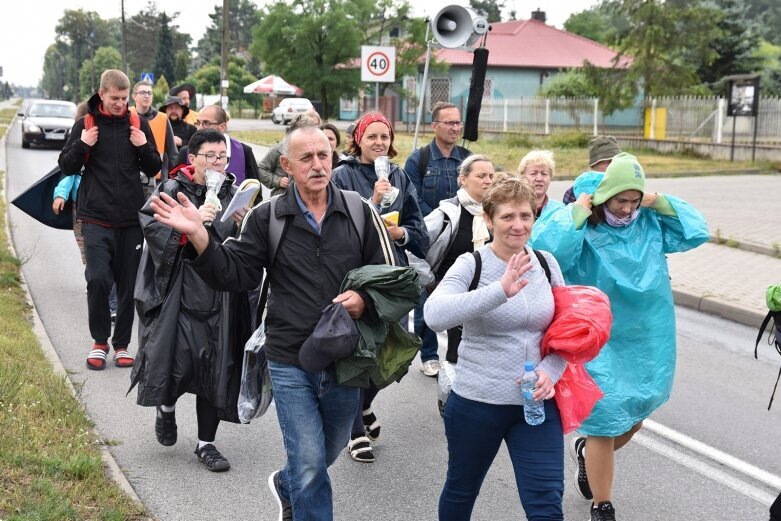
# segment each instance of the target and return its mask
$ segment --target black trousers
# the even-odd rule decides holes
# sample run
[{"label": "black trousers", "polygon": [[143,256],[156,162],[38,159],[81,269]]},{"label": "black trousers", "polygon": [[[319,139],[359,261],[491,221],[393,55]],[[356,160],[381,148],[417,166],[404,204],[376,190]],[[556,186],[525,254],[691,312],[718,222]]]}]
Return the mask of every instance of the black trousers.
[{"label": "black trousers", "polygon": [[86,262],[85,275],[87,283],[88,319],[91,336],[96,343],[106,344],[111,333],[111,320],[109,306],[109,296],[113,285],[116,284],[117,296],[117,314],[112,341],[114,348],[126,348],[130,341],[135,312],[133,297],[135,282],[143,244],[143,234],[140,226],[121,228],[109,228],[85,221],[82,226]]}]

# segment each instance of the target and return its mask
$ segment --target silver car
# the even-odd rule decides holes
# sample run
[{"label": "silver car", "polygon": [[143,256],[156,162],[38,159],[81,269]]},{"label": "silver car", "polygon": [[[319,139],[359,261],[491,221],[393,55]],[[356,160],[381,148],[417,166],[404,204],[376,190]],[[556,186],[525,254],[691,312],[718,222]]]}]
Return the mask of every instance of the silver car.
[{"label": "silver car", "polygon": [[24,111],[17,113],[21,120],[22,133],[21,141],[23,148],[29,148],[31,143],[45,145],[55,145],[62,148],[69,137],[70,131],[73,125],[76,112],[76,106],[73,102],[52,100],[34,100],[29,103]]}]

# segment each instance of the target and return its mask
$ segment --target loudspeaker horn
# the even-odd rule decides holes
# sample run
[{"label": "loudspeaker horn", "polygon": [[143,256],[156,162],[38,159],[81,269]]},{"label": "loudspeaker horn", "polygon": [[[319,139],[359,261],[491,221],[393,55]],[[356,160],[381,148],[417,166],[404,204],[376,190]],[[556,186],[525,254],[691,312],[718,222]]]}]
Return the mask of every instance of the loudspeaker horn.
[{"label": "loudspeaker horn", "polygon": [[435,38],[443,47],[452,48],[458,48],[464,46],[470,46],[477,42],[489,29],[487,20],[470,9],[459,5],[450,5],[441,9],[432,20],[431,25]]}]

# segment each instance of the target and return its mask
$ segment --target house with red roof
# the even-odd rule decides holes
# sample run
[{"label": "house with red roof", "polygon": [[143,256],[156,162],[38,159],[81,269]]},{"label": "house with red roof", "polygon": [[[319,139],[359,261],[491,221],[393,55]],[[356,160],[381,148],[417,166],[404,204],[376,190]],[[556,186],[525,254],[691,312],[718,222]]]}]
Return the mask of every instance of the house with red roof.
[{"label": "house with red roof", "polygon": [[[569,69],[581,67],[586,60],[599,67],[612,68],[617,53],[608,47],[584,37],[547,25],[545,13],[537,9],[530,19],[493,23],[486,39],[486,47],[489,53],[484,92],[484,98],[514,98],[538,96],[539,88],[556,75]],[[472,71],[473,53],[459,49],[439,48],[432,51],[438,61],[450,64],[446,71],[429,71],[426,92],[425,112],[430,114],[430,109],[437,101],[448,101],[462,107],[462,115],[466,108]],[[400,112],[398,119],[404,121],[415,121],[416,107],[407,106],[407,100],[400,99],[398,105]],[[422,79],[422,67],[418,78],[405,78],[405,88],[419,92],[418,84]],[[341,119],[353,119],[358,116],[357,112],[342,110],[340,114]]]}]

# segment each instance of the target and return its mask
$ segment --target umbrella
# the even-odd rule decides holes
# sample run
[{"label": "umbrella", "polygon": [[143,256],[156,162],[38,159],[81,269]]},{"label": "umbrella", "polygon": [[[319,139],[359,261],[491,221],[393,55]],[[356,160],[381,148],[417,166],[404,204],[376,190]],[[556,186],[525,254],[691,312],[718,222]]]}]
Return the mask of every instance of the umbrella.
[{"label": "umbrella", "polygon": [[67,201],[64,209],[59,214],[55,215],[52,209],[53,196],[54,190],[59,182],[61,173],[60,166],[56,167],[12,201],[12,204],[42,223],[53,228],[69,230],[73,228],[71,201]]},{"label": "umbrella", "polygon": [[300,88],[285,81],[281,76],[273,75],[269,75],[244,87],[243,92],[248,93],[273,94],[284,95],[296,95],[300,96],[303,92]]}]

